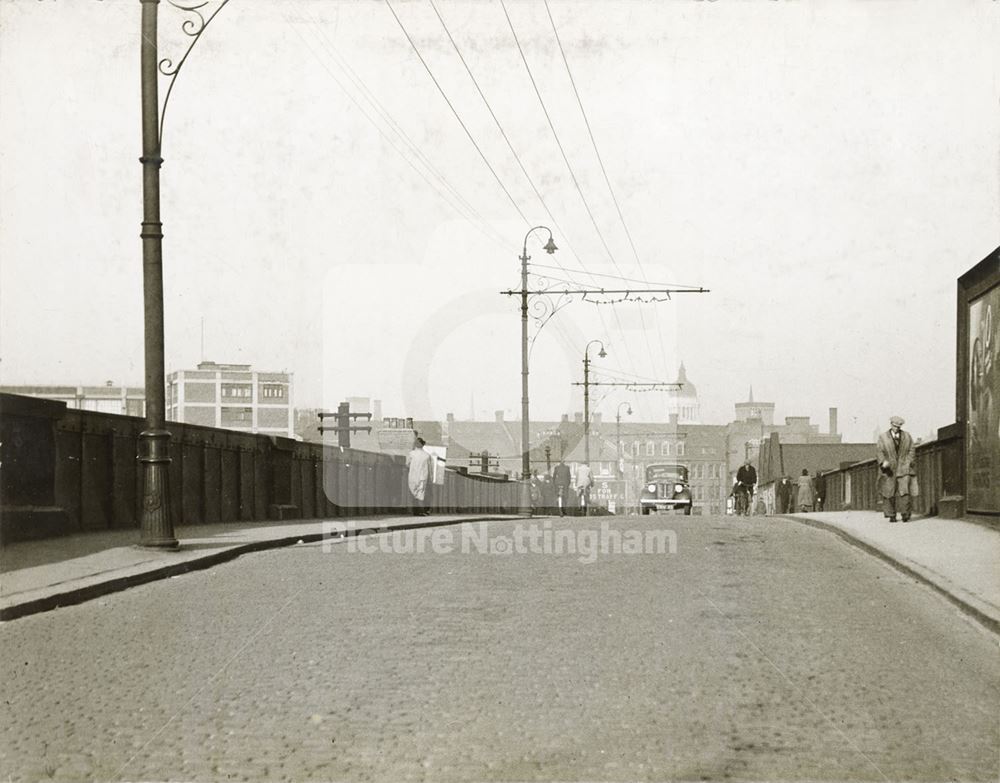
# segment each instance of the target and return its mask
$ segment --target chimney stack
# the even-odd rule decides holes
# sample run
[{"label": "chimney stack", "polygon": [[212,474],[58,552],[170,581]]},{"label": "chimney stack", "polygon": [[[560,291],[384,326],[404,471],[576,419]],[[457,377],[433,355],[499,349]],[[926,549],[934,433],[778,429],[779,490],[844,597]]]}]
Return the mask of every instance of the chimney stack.
[{"label": "chimney stack", "polygon": [[591,415],[592,422],[592,426],[599,427],[602,422],[602,415],[600,412],[596,412]]},{"label": "chimney stack", "polygon": [[495,410],[495,423],[504,423],[504,410]]},{"label": "chimney stack", "polygon": [[583,420],[583,416],[582,412],[575,412],[574,415],[574,422],[578,424],[582,424]]},{"label": "chimney stack", "polygon": [[838,409],[835,407],[829,407],[829,434],[834,435],[838,434]]},{"label": "chimney stack", "polygon": [[561,422],[564,423],[568,423],[569,419],[569,418],[568,414],[562,414],[561,418]]},{"label": "chimney stack", "polygon": [[446,415],[446,421],[449,423],[453,423],[455,419],[454,417],[454,413],[450,412],[449,411]]},{"label": "chimney stack", "polygon": [[374,400],[373,406],[373,419],[377,421],[382,421],[382,400]]}]

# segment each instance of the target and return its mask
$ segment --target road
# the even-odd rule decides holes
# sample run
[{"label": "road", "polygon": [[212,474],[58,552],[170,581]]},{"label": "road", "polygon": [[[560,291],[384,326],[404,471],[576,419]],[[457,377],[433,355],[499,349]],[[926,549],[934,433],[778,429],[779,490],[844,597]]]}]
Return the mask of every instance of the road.
[{"label": "road", "polygon": [[[658,516],[613,520],[616,530],[673,530],[674,554],[493,554],[461,550],[462,530],[453,528],[452,552],[352,552],[353,544],[307,545],[246,556],[229,564],[2,625],[0,682],[6,713],[0,737],[1,780],[625,781],[630,780],[998,780],[1000,665],[996,639],[931,591],[828,533],[785,520]],[[567,519],[544,523],[549,531],[597,530],[599,520]],[[493,550],[514,534],[514,522],[489,524]]]}]

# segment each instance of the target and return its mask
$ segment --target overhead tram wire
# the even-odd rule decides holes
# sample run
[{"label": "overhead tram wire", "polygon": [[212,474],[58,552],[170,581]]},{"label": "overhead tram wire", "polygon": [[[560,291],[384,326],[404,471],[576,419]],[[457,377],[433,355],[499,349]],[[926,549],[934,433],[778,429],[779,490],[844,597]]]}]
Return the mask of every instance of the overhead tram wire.
[{"label": "overhead tram wire", "polygon": [[434,165],[430,159],[410,137],[404,129],[378,99],[373,92],[338,52],[317,20],[310,16],[310,21],[323,40],[323,46],[341,69],[361,92],[379,115],[403,140],[406,145],[418,158],[421,162],[477,220],[488,226],[488,222],[468,200],[464,198],[461,194]]},{"label": "overhead tram wire", "polygon": [[392,6],[390,0],[384,0],[386,4],[411,46],[413,50],[438,90],[485,164],[512,205],[527,226],[531,224],[485,155],[431,70],[413,39]]},{"label": "overhead tram wire", "polygon": [[[586,199],[550,116],[515,30],[504,0],[499,0],[507,21],[520,56],[546,119],[571,178],[594,228],[616,270],[621,274],[621,270],[597,223],[589,204]],[[634,372],[635,363],[619,316],[614,306],[612,310],[621,335],[629,362]]]},{"label": "overhead tram wire", "polygon": [[642,265],[633,238],[625,220],[619,203],[611,183],[597,145],[596,141],[573,76],[547,0],[543,0],[564,65],[583,119],[603,176],[634,255],[641,271]]},{"label": "overhead tram wire", "polygon": [[[631,233],[626,222],[619,202],[613,188],[601,155],[578,89],[570,67],[549,5],[548,0],[543,0],[558,47],[577,102],[602,173],[625,233],[642,276],[647,277],[638,253]],[[656,322],[656,329],[660,344],[661,356],[665,357],[666,352],[660,327],[658,310],[654,309],[654,318]],[[647,346],[647,350],[652,356],[652,351],[649,340],[642,308],[639,309],[640,319]]]},{"label": "overhead tram wire", "polygon": [[[647,285],[656,285],[666,287],[674,287],[696,289],[701,288],[698,286],[675,283],[653,283],[647,279],[630,278],[625,276],[591,272],[588,270],[579,270],[583,273],[593,277],[602,277],[623,282],[628,282],[641,283]],[[536,267],[546,269],[558,269],[572,275],[575,270],[567,270],[561,266],[556,267],[539,264],[532,264]]]},{"label": "overhead tram wire", "polygon": [[[560,225],[514,147],[457,43],[451,33],[434,0],[428,0],[464,68],[508,148],[556,231],[565,249],[575,258],[581,267],[585,267],[584,262],[575,251],[567,233]],[[564,273],[571,274],[556,257],[555,262]],[[606,333],[607,329],[603,314],[599,312],[599,319]],[[587,269],[581,269],[582,273],[593,276]],[[541,266],[539,265],[529,264],[529,266]],[[532,340],[532,350],[535,345]]]},{"label": "overhead tram wire", "polygon": [[[527,225],[531,225],[518,204],[504,184],[487,158],[436,78],[430,68],[413,39],[392,6],[390,0],[385,0],[386,4],[400,28],[435,85],[480,156],[515,209]],[[619,330],[621,328],[619,320]]]},{"label": "overhead tram wire", "polygon": [[345,95],[356,107],[380,135],[421,178],[433,190],[437,193],[448,206],[452,208],[458,216],[475,227],[494,243],[505,253],[511,252],[509,241],[500,235],[483,219],[480,226],[466,214],[454,203],[451,196],[436,185],[410,158],[383,129],[337,76],[318,55],[304,35],[295,26],[291,18],[286,17],[286,21],[296,32],[303,41],[307,48]]},{"label": "overhead tram wire", "polygon": [[[556,231],[567,250],[573,255],[583,267],[583,262],[571,247],[566,232],[562,229],[518,154],[480,86],[470,67],[450,31],[434,0],[428,0],[464,68],[508,148]],[[570,274],[560,262],[554,257],[556,263],[566,274]],[[587,275],[591,273],[584,271]]]}]

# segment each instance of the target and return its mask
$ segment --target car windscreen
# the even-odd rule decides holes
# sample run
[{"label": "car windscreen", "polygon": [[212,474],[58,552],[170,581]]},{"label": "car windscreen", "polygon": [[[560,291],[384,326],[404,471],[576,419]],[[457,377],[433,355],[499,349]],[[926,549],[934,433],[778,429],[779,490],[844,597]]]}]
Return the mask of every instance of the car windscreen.
[{"label": "car windscreen", "polygon": [[672,465],[647,466],[646,475],[647,481],[651,482],[662,481],[678,480],[687,481],[687,470],[684,466]]}]

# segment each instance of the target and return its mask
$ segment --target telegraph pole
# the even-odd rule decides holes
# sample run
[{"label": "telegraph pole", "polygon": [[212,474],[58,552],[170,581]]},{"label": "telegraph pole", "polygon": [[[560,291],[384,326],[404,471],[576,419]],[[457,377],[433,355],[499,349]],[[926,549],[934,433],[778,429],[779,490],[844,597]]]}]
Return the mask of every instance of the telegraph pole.
[{"label": "telegraph pole", "polygon": [[590,461],[590,424],[589,401],[589,346],[595,343],[600,344],[601,348],[598,355],[603,359],[607,354],[603,343],[599,340],[591,340],[585,348],[585,352],[583,361],[584,369],[584,430],[585,452],[585,462],[589,467]]},{"label": "telegraph pole", "polygon": [[[338,446],[346,448],[351,447],[351,433],[361,431],[370,433],[373,428],[369,425],[353,425],[352,420],[363,418],[370,421],[372,417],[372,413],[354,413],[350,412],[349,402],[340,402],[336,413],[324,412],[318,412],[317,415],[321,423],[317,428],[320,433],[331,432],[338,432]],[[334,426],[327,426],[322,423],[327,418],[335,418],[338,423]]]},{"label": "telegraph pole", "polygon": [[165,427],[164,339],[162,264],[162,224],[160,220],[160,142],[157,56],[157,0],[141,0],[141,84],[143,199],[142,244],[143,254],[145,387],[145,429],[139,434],[138,459],[142,466],[142,506],[140,514],[140,546],[159,548],[176,548],[178,543],[173,531],[169,482],[169,433]]}]

